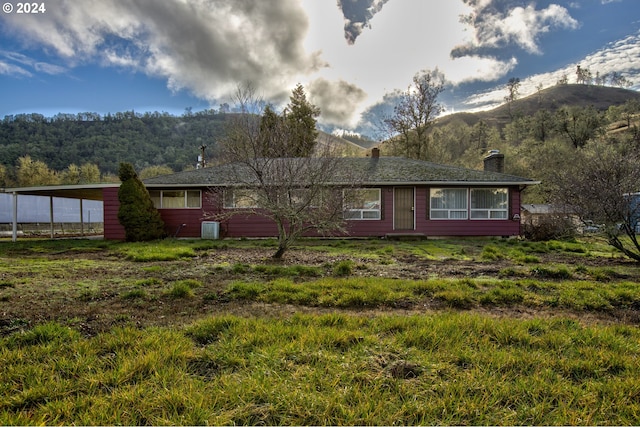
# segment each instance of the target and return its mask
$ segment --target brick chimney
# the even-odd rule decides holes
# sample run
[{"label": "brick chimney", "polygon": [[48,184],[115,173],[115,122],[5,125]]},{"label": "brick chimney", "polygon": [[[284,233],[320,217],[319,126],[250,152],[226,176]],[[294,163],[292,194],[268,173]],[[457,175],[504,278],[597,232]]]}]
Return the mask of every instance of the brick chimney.
[{"label": "brick chimney", "polygon": [[380,156],[380,149],[376,147],[374,147],[371,152],[371,157],[374,158],[379,158]]},{"label": "brick chimney", "polygon": [[504,154],[502,154],[497,150],[490,150],[488,155],[484,159],[484,171],[492,172],[504,173]]}]

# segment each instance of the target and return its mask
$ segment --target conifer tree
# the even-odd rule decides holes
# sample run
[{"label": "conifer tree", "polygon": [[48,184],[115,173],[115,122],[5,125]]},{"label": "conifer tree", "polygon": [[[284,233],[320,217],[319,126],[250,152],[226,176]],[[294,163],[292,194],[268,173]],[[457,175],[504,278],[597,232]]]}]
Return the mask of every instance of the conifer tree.
[{"label": "conifer tree", "polygon": [[165,237],[164,224],[157,209],[154,207],[153,202],[146,188],[136,173],[134,167],[129,163],[121,163],[119,170],[119,178],[122,183],[118,192],[118,197],[120,204],[118,212],[118,218],[120,222],[125,229],[125,239],[128,241],[148,241]]},{"label": "conifer tree", "polygon": [[299,83],[294,89],[290,97],[290,101],[285,110],[285,120],[291,140],[291,144],[289,148],[291,157],[310,157],[313,153],[315,147],[318,134],[316,127],[316,119],[320,114],[320,109],[308,101],[303,86]]}]

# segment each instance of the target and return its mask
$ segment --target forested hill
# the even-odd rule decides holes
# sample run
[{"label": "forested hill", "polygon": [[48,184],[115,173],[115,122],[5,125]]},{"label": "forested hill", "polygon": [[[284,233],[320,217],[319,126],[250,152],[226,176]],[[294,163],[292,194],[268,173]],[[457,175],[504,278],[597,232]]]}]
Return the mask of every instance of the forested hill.
[{"label": "forested hill", "polygon": [[494,109],[473,113],[465,112],[448,115],[437,120],[436,126],[443,126],[458,121],[472,126],[481,121],[489,126],[501,129],[507,124],[512,122],[514,118],[532,116],[542,109],[553,113],[560,108],[568,106],[575,107],[592,107],[599,111],[606,111],[610,106],[621,105],[630,100],[640,101],[640,92],[623,88],[593,85],[575,84],[559,84],[539,91],[534,94],[515,100],[511,106],[506,103]]},{"label": "forested hill", "polygon": [[61,114],[48,118],[38,114],[24,114],[6,117],[0,123],[0,164],[9,167],[15,166],[18,158],[28,155],[33,159],[45,162],[51,169],[62,170],[73,164],[93,163],[104,173],[117,174],[119,162],[130,162],[139,170],[152,165],[166,165],[177,171],[196,164],[201,145],[207,145],[207,151],[212,153],[225,130],[224,124],[232,114],[207,110],[177,117],[164,113],[142,113],[126,112],[101,116],[95,113]]}]

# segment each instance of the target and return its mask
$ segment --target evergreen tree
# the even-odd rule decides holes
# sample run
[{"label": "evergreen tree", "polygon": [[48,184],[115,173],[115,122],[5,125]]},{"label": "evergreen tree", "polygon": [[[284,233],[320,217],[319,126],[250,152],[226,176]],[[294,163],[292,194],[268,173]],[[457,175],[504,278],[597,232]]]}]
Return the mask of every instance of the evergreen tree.
[{"label": "evergreen tree", "polygon": [[320,114],[319,108],[312,104],[307,99],[303,86],[299,83],[294,89],[290,98],[290,102],[285,109],[285,119],[291,141],[290,152],[291,157],[310,157],[313,153],[315,147],[318,134],[316,127],[316,119]]},{"label": "evergreen tree", "polygon": [[120,204],[118,215],[118,219],[125,229],[125,237],[127,241],[148,241],[163,238],[165,235],[163,222],[158,211],[154,206],[150,196],[146,188],[136,173],[133,167],[130,163],[121,163],[119,170],[119,178],[122,183],[118,192],[118,197]]}]

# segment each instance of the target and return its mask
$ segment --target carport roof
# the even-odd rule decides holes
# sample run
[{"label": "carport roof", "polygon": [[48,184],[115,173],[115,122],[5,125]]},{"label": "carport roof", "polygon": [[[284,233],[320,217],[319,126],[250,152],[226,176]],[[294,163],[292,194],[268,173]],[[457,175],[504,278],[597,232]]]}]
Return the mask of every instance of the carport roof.
[{"label": "carport roof", "polygon": [[95,200],[103,201],[103,194],[102,189],[109,188],[119,187],[121,184],[111,183],[108,184],[91,184],[69,185],[45,186],[8,188],[0,189],[1,192],[22,195],[47,196],[76,199]]}]

